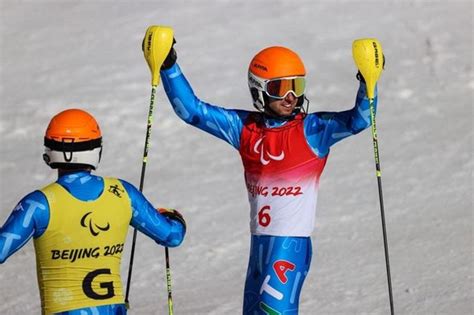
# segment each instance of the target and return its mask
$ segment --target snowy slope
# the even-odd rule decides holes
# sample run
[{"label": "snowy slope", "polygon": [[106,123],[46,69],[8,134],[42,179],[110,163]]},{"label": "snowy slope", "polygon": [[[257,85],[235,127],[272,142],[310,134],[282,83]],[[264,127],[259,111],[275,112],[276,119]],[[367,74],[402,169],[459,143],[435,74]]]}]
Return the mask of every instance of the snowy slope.
[{"label": "snowy slope", "polygon": [[[4,222],[17,201],[25,194],[54,180],[56,175],[42,163],[42,136],[51,116],[66,107],[82,107],[95,115],[104,132],[105,148],[99,174],[121,177],[138,185],[150,92],[150,75],[139,46],[147,26],[158,23],[175,27],[179,63],[200,99],[231,108],[252,109],[246,82],[246,71],[251,57],[265,45],[287,45],[301,54],[308,70],[310,110],[343,110],[353,106],[357,85],[351,53],[352,40],[363,37],[378,37],[384,48],[388,64],[379,84],[378,128],[396,314],[473,314],[472,154],[473,50],[473,1],[298,1],[148,1],[0,1],[0,25],[0,100],[0,225]],[[182,247],[170,251],[173,279],[175,314],[239,314],[249,245],[247,198],[239,155],[228,145],[180,122],[160,87],[144,192],[154,204],[180,208],[188,221],[188,235]],[[333,147],[322,181],[314,240],[312,267],[301,296],[300,314],[386,314],[389,310],[378,199],[370,130]],[[132,314],[167,314],[163,248],[139,235],[131,296]],[[40,313],[33,248],[31,242],[0,267],[0,314],[23,314]],[[124,280],[128,266],[128,249],[123,261]]]}]

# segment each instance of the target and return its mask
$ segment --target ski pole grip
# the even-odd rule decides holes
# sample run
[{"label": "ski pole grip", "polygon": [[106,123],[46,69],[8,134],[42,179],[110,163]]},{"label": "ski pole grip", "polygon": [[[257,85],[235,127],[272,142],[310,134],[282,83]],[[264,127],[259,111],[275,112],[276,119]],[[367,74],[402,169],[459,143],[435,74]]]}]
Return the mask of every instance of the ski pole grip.
[{"label": "ski pole grip", "polygon": [[171,27],[155,25],[148,27],[143,42],[143,53],[151,72],[152,78],[151,82],[152,86],[157,86],[160,81],[160,70],[161,66],[166,58],[173,44],[174,32]]},{"label": "ski pole grip", "polygon": [[366,81],[367,89],[367,95],[369,99],[373,99],[375,92],[375,86],[380,76],[383,69],[383,53],[381,44],[376,38],[363,38],[362,39],[358,39],[353,42],[352,49],[353,58],[357,67]]}]

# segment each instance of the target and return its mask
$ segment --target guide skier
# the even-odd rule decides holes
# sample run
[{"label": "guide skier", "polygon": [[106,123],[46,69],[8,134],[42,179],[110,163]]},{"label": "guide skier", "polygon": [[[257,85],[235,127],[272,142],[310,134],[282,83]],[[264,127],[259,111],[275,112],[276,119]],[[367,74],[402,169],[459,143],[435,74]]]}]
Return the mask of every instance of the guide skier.
[{"label": "guide skier", "polygon": [[182,216],[177,210],[164,208],[155,209],[137,188],[124,180],[110,177],[101,177],[90,173],[98,167],[102,151],[102,138],[100,129],[94,117],[85,111],[78,109],[68,109],[57,114],[51,119],[44,138],[45,149],[44,160],[52,169],[58,169],[58,177],[57,181],[24,197],[14,209],[5,223],[0,229],[0,263],[3,263],[33,237],[37,264],[37,274],[43,314],[126,314],[120,274],[121,257],[129,225],[134,227],[163,246],[174,247],[180,245],[185,235],[186,225]]}]

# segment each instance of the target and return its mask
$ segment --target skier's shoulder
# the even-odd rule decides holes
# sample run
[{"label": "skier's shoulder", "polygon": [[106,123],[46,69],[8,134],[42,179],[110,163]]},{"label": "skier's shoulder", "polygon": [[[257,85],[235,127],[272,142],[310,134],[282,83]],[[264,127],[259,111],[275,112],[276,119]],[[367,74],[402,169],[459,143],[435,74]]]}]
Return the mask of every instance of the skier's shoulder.
[{"label": "skier's shoulder", "polygon": [[35,230],[34,237],[40,236],[44,231],[49,223],[50,209],[48,200],[46,196],[42,191],[38,189],[26,194],[17,204],[13,210],[12,213],[11,219],[15,221],[24,228],[29,227],[27,228]]},{"label": "skier's shoulder", "polygon": [[335,112],[323,111],[315,111],[317,112],[313,112],[305,114],[304,119],[304,124],[305,130],[310,130],[319,129],[323,127],[325,122],[330,121],[333,117],[334,119]]},{"label": "skier's shoulder", "polygon": [[146,199],[142,192],[133,184],[126,180],[119,178],[116,179],[121,183],[129,198],[132,204],[136,203],[136,202],[145,200]]},{"label": "skier's shoulder", "polygon": [[143,197],[143,195],[135,185],[124,179],[120,177],[110,176],[108,175],[104,176],[94,175],[90,174],[92,180],[96,181],[100,181],[104,183],[103,185],[108,185],[108,187],[104,186],[104,190],[115,189],[122,189],[126,192],[130,199],[138,197]]},{"label": "skier's shoulder", "polygon": [[[239,120],[243,122],[254,112],[242,109],[239,109],[226,107],[219,105],[212,105],[207,109],[214,110],[215,115],[220,115],[224,117],[226,119],[232,121]],[[210,105],[208,104],[206,103],[206,105]]]},{"label": "skier's shoulder", "polygon": [[328,111],[313,111],[315,112],[307,113],[304,115],[304,119],[306,120],[317,119],[320,119],[329,116],[333,115],[335,113]]},{"label": "skier's shoulder", "polygon": [[[136,188],[132,184],[125,180],[121,178],[113,176],[103,176],[90,174],[90,179],[95,182],[101,183],[103,185],[110,185],[115,186],[119,184],[125,188],[127,191],[127,188],[131,190]],[[104,187],[105,190],[108,187]]]},{"label": "skier's shoulder", "polygon": [[136,187],[136,186],[132,184],[128,181],[124,179],[120,178],[113,178],[117,180],[118,180],[129,194],[132,193],[139,192],[139,191]]},{"label": "skier's shoulder", "polygon": [[[26,194],[23,198],[22,197],[18,203],[18,205],[28,205],[33,203],[38,205],[41,208],[47,208],[48,206],[48,201],[42,189],[38,189]],[[50,185],[46,186],[47,187]]]}]

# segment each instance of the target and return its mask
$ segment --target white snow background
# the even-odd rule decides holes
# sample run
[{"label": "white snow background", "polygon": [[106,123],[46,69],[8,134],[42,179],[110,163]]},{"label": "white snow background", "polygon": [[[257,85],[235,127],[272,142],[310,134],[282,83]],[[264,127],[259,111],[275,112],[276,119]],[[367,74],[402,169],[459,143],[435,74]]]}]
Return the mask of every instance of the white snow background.
[{"label": "white snow background", "polygon": [[[310,111],[336,111],[352,108],[358,85],[351,49],[353,39],[376,36],[382,44],[388,64],[379,82],[378,130],[395,308],[396,314],[473,314],[472,154],[473,54],[473,1],[229,1],[23,1],[1,0],[1,43],[0,168],[1,174],[0,225],[24,195],[56,179],[56,174],[42,163],[43,135],[51,116],[68,107],[81,107],[93,113],[103,129],[104,153],[98,174],[123,178],[138,186],[151,87],[149,70],[141,52],[141,42],[147,27],[154,24],[171,25],[175,30],[179,63],[199,98],[229,108],[253,109],[245,78],[250,60],[257,51],[269,45],[286,45],[299,53],[307,65]],[[240,158],[231,146],[181,122],[173,111],[160,85],[158,93],[144,192],[155,205],[175,207],[185,215],[189,230],[182,247],[170,250],[175,314],[241,314],[243,287],[249,251],[248,204]],[[379,204],[370,129],[333,147],[322,179],[316,225],[312,266],[301,295],[300,314],[388,314],[389,308]],[[133,276],[130,314],[168,314],[163,248],[139,234]],[[0,267],[0,314],[40,314],[33,245],[31,241]],[[129,239],[121,267],[125,284],[131,243]]]}]

